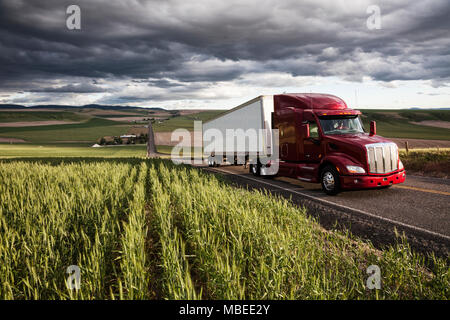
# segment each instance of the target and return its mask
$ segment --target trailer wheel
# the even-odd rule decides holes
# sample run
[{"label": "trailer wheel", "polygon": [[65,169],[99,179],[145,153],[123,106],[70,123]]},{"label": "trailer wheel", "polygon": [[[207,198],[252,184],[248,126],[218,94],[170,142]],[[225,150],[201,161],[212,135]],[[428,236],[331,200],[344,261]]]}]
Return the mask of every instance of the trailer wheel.
[{"label": "trailer wheel", "polygon": [[209,156],[208,159],[208,166],[211,167],[217,167],[219,166],[215,159],[215,157]]},{"label": "trailer wheel", "polygon": [[260,176],[261,169],[261,165],[259,164],[259,160],[257,164],[250,164],[249,170],[251,174],[252,173],[255,176]]},{"label": "trailer wheel", "polygon": [[337,171],[334,167],[330,166],[326,166],[321,172],[321,181],[322,189],[326,194],[331,195],[335,195],[339,193],[340,191],[340,182],[339,175]]}]

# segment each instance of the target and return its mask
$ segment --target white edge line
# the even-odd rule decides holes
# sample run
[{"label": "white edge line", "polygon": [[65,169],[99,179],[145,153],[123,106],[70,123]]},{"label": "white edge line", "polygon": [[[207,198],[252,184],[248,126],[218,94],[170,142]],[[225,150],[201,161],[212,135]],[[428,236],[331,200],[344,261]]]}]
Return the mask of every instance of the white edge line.
[{"label": "white edge line", "polygon": [[358,212],[358,213],[382,220],[390,223],[395,224],[412,229],[418,231],[430,234],[431,235],[443,238],[450,241],[450,237],[445,235],[415,226],[411,225],[384,217],[378,216],[374,214],[350,207],[332,202],[324,199],[319,198],[300,192],[286,188],[264,181],[250,177],[239,174],[233,173],[225,170],[215,169],[208,168],[209,170],[216,171],[233,175],[237,176],[260,183],[261,183],[284,190],[285,191],[298,194],[311,199],[331,205]]}]

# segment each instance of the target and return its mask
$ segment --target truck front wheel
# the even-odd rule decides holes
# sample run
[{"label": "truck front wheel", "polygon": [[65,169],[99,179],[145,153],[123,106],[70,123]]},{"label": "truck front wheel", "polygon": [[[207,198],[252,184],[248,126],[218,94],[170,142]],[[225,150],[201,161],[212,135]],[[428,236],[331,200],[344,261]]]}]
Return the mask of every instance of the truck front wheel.
[{"label": "truck front wheel", "polygon": [[321,172],[321,181],[322,189],[326,194],[331,195],[335,195],[340,192],[340,184],[339,175],[337,171],[334,167],[330,166],[326,166]]}]

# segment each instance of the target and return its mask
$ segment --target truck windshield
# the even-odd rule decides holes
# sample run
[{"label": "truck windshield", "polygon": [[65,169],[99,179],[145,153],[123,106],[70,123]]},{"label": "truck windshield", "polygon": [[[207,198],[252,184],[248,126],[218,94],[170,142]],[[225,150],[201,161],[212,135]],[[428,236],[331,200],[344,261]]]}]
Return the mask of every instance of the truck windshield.
[{"label": "truck windshield", "polygon": [[360,120],[357,115],[352,115],[348,116],[331,116],[319,117],[320,122],[324,135],[334,135],[354,133],[363,133],[364,131]]}]

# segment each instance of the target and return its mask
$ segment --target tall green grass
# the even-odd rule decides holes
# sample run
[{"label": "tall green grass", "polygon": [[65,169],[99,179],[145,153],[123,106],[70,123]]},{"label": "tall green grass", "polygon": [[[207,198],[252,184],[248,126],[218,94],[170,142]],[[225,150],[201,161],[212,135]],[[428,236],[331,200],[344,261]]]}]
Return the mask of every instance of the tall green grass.
[{"label": "tall green grass", "polygon": [[[305,210],[299,210],[286,200],[256,191],[238,190],[219,181],[215,176],[203,174],[196,170],[160,162],[158,171],[160,188],[156,190],[153,199],[165,198],[167,224],[173,230],[173,234],[181,234],[185,249],[177,252],[185,257],[185,265],[190,267],[191,277],[164,279],[164,287],[192,287],[193,280],[197,295],[209,299],[366,299],[378,298],[401,299],[424,298],[448,298],[448,288],[449,280],[448,267],[442,260],[436,259],[436,274],[426,271],[423,257],[413,253],[405,242],[382,252],[376,250],[369,244],[336,232],[326,232],[317,223],[306,216]],[[373,263],[381,267],[383,290],[370,290],[366,289],[367,267]]]},{"label": "tall green grass", "polygon": [[149,264],[146,253],[146,242],[149,223],[145,209],[146,191],[147,176],[148,172],[146,163],[142,162],[140,166],[138,179],[135,184],[134,192],[134,196],[128,207],[127,221],[124,225],[121,243],[121,276],[124,280],[119,280],[120,286],[120,298],[135,299],[144,299],[150,297],[149,288],[150,277],[149,270]]},{"label": "tall green grass", "polygon": [[[306,215],[305,209],[296,207],[288,200],[262,192],[237,189],[216,176],[182,165],[177,166],[166,160],[118,159],[80,160],[55,158],[54,161],[0,161],[0,299],[319,299],[448,299],[450,285],[448,260],[415,254],[404,241],[384,250],[377,250],[369,243],[342,233],[322,229],[318,223]],[[382,288],[378,290],[366,289],[367,267],[373,263],[381,268]],[[81,268],[81,289],[68,290],[66,268],[74,264]]]},{"label": "tall green grass", "polygon": [[409,172],[416,173],[420,173],[424,174],[428,176],[432,176],[446,178],[450,177],[450,148],[433,149],[413,149],[408,152],[404,149],[400,150],[400,157],[408,173]]},{"label": "tall green grass", "polygon": [[[0,164],[0,230],[1,299],[64,299],[68,298],[95,299],[109,298],[116,290],[116,281],[120,270],[115,262],[119,255],[122,228],[120,221],[125,219],[136,184],[136,169],[129,164],[106,166],[101,163],[93,163],[65,164],[58,166],[14,162]],[[64,272],[69,265],[80,266],[82,283],[80,290],[75,292],[67,288],[65,282],[68,275]]]},{"label": "tall green grass", "polygon": [[170,173],[167,168],[158,166],[157,171],[153,166],[150,172],[150,176],[152,195],[152,203],[153,217],[155,224],[155,228],[159,242],[160,252],[159,257],[161,265],[161,295],[168,299],[196,299],[200,296],[196,293],[190,273],[189,261],[187,259],[185,242],[182,238],[175,224],[173,208],[169,195],[165,192],[159,179],[170,179]]}]

